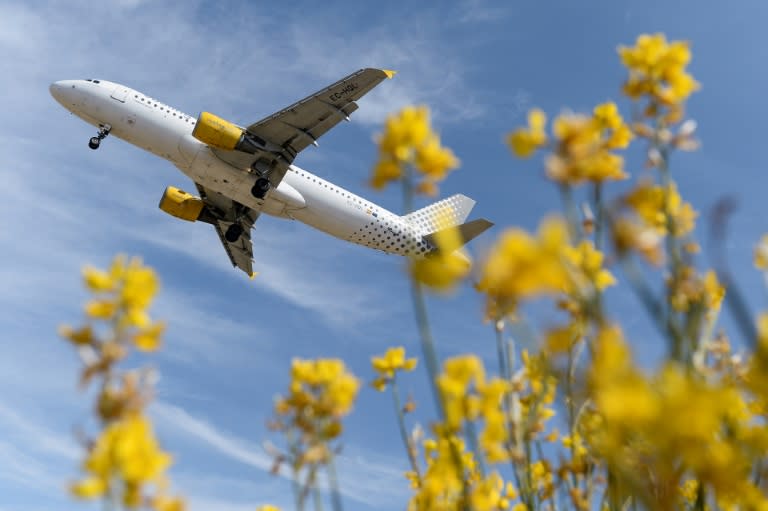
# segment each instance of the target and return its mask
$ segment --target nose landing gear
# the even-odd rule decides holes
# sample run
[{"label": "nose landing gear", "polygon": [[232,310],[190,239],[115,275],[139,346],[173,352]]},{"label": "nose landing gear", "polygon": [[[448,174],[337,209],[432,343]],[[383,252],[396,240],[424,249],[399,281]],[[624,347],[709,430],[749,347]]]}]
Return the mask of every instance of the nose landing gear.
[{"label": "nose landing gear", "polygon": [[99,148],[101,140],[102,140],[108,136],[111,130],[111,125],[100,125],[97,136],[91,138],[88,145],[93,151]]}]

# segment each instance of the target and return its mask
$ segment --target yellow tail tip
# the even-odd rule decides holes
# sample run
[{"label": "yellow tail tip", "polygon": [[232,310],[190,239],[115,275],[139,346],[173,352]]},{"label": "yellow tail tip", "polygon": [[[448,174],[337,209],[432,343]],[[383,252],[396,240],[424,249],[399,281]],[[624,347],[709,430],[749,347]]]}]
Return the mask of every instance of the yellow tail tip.
[{"label": "yellow tail tip", "polygon": [[388,79],[392,79],[397,72],[398,71],[391,70],[381,70],[384,72]]},{"label": "yellow tail tip", "polygon": [[255,278],[258,274],[258,272],[254,272],[249,275],[249,279],[251,280],[255,279]]}]

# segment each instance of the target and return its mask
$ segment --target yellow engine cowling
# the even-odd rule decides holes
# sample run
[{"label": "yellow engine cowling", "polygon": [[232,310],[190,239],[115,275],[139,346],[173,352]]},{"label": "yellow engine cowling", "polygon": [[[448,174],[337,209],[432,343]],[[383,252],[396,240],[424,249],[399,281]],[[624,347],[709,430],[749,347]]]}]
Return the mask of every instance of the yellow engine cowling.
[{"label": "yellow engine cowling", "polygon": [[215,115],[208,112],[201,112],[192,133],[193,137],[207,144],[212,147],[225,150],[234,150],[243,137],[243,129]]},{"label": "yellow engine cowling", "polygon": [[159,208],[170,215],[184,220],[193,222],[198,219],[204,206],[204,202],[200,197],[194,196],[176,187],[168,186],[163,194],[159,204]]}]

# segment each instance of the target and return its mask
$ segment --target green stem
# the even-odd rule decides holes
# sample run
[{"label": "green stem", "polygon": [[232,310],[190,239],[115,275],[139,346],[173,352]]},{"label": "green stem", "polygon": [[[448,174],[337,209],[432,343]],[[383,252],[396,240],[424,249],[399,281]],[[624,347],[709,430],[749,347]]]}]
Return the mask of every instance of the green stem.
[{"label": "green stem", "polygon": [[323,509],[322,503],[322,499],[318,485],[314,485],[313,490],[313,496],[314,506],[316,511],[322,511]]},{"label": "green stem", "polygon": [[434,340],[432,335],[427,313],[423,290],[419,283],[411,278],[411,291],[414,311],[421,342],[422,354],[428,374],[432,393],[436,409],[440,418],[444,420],[444,412],[442,400],[437,386],[438,370],[438,357],[436,352]]},{"label": "green stem", "polygon": [[[437,385],[438,367],[438,358],[429,322],[423,290],[419,283],[410,277],[412,299],[417,326],[421,342],[422,354],[430,381],[430,386],[437,411],[440,417],[444,419],[444,413],[442,401]],[[403,199],[405,214],[410,213],[413,209],[413,168],[408,164],[404,169],[403,186]]]},{"label": "green stem", "polygon": [[327,468],[329,480],[329,484],[331,489],[331,500],[334,511],[341,511],[343,509],[337,474],[335,466],[335,457],[332,454],[327,464]]},{"label": "green stem", "polygon": [[595,183],[593,189],[593,204],[595,217],[594,222],[595,222],[594,233],[594,244],[596,249],[600,251],[603,240],[603,234],[605,219],[602,197],[602,183]]},{"label": "green stem", "polygon": [[508,382],[510,378],[509,370],[506,363],[507,361],[507,356],[505,349],[503,338],[504,323],[503,319],[497,318],[494,322],[494,328],[496,341],[497,353],[499,368],[499,374],[502,379]]},{"label": "green stem", "polygon": [[421,476],[416,457],[415,449],[412,444],[405,425],[403,410],[400,399],[398,386],[396,380],[396,376],[393,376],[391,384],[393,400],[396,416],[398,420],[398,424],[400,435],[408,456],[412,468],[419,482],[421,482]]},{"label": "green stem", "polygon": [[567,184],[561,184],[559,188],[564,210],[565,211],[571,242],[575,244],[582,239],[582,230],[580,226],[578,209],[573,198],[572,188]]}]

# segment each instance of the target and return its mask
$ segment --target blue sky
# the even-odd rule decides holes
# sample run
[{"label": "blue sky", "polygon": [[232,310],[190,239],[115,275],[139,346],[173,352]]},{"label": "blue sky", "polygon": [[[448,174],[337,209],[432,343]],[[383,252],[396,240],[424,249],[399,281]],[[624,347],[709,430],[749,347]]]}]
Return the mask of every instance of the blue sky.
[{"label": "blue sky", "polygon": [[[181,223],[155,207],[166,185],[189,187],[188,179],[169,164],[116,139],[107,139],[95,153],[86,147],[93,129],[61,108],[48,94],[48,83],[64,78],[105,78],[135,88],[193,115],[204,109],[244,125],[255,121],[359,68],[371,65],[400,71],[361,102],[351,124],[342,124],[297,158],[297,165],[399,212],[399,192],[374,193],[365,186],[376,151],[371,139],[386,113],[411,102],[429,104],[444,141],[462,159],[462,166],[442,187],[443,195],[462,192],[478,200],[473,217],[484,216],[503,226],[536,227],[539,218],[556,207],[556,195],[535,163],[513,160],[502,137],[525,119],[525,111],[535,104],[553,115],[567,107],[580,111],[617,96],[623,73],[614,50],[618,44],[631,44],[639,33],[663,31],[671,38],[692,40],[694,57],[690,70],[704,86],[690,101],[689,115],[699,122],[700,152],[674,156],[673,165],[683,193],[703,215],[724,194],[737,198],[740,207],[732,220],[728,249],[737,277],[757,308],[764,300],[763,289],[751,270],[751,247],[766,228],[763,130],[768,113],[768,76],[760,64],[768,61],[767,4],[756,0],[742,2],[574,0],[416,2],[296,2],[290,3],[123,0],[108,2],[0,1],[0,80],[5,99],[0,125],[0,178],[3,182],[0,277],[0,511],[74,509],[63,488],[77,473],[78,450],[73,431],[85,425],[89,398],[76,390],[77,361],[72,350],[55,336],[57,324],[81,320],[80,267],[88,262],[105,267],[116,253],[139,254],[161,274],[163,286],[154,314],[169,321],[164,350],[153,362],[163,373],[153,411],[162,441],[177,457],[173,474],[178,490],[187,495],[192,509],[247,510],[267,501],[291,508],[288,483],[268,475],[269,462],[261,443],[272,438],[265,428],[274,396],[286,386],[291,357],[339,356],[361,377],[370,378],[369,357],[396,343],[418,352],[402,260],[332,239],[305,226],[263,216],[254,230],[255,282],[232,269],[210,225]],[[400,474],[406,467],[387,397],[364,388],[348,426],[340,473],[348,509],[402,509],[409,495]],[[493,333],[481,321],[481,301],[468,285],[453,295],[429,301],[442,356],[470,350],[492,357]],[[624,293],[611,295],[616,313],[627,322],[640,360],[652,361],[662,348],[634,298]],[[423,373],[404,380],[429,417]],[[474,242],[473,251],[482,252],[500,231],[498,227]]]}]

